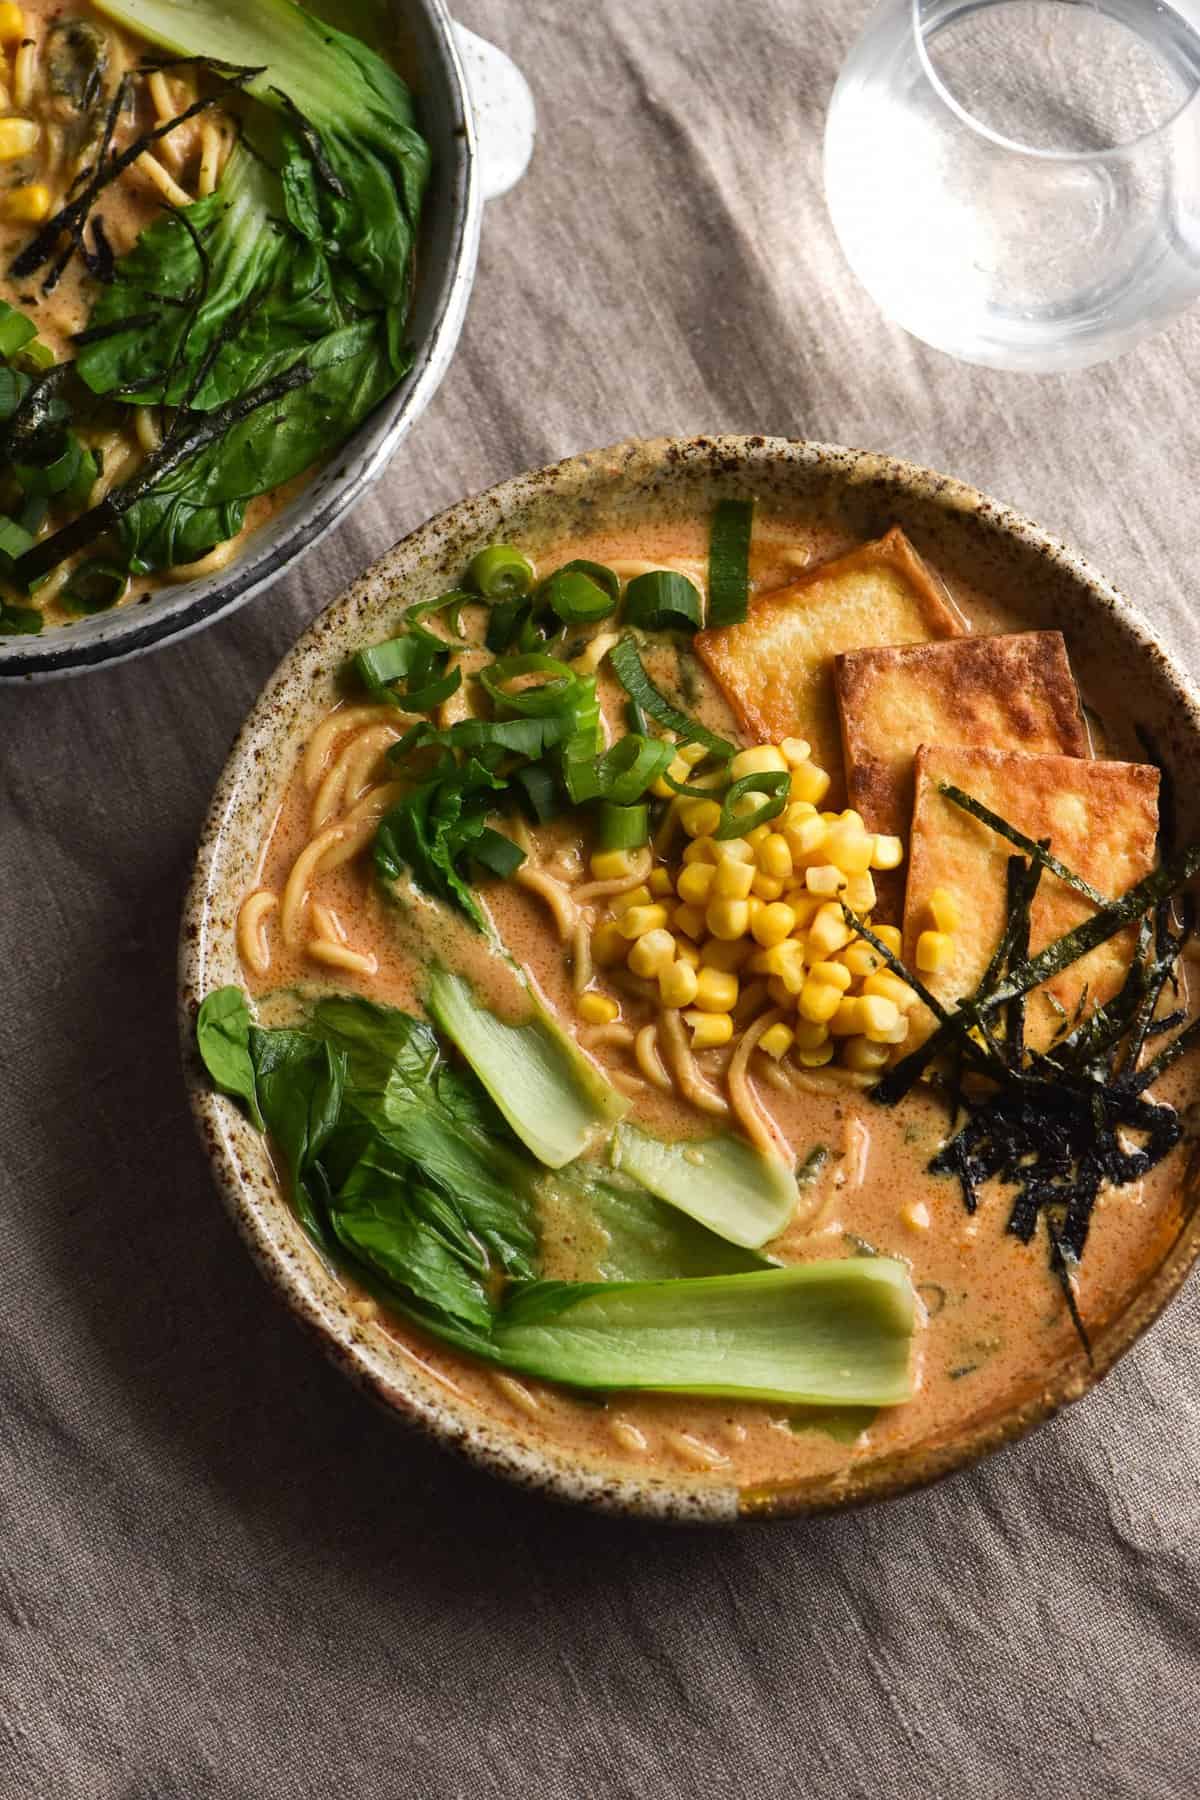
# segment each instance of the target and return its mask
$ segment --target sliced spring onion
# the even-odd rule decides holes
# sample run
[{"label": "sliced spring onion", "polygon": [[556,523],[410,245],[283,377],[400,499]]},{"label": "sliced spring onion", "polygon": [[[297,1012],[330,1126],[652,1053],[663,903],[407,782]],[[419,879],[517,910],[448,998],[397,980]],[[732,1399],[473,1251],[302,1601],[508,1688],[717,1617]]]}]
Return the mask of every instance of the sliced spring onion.
[{"label": "sliced spring onion", "polygon": [[549,606],[564,624],[585,624],[597,622],[616,610],[617,596],[579,568],[564,568],[549,576],[539,589],[539,599]]},{"label": "sliced spring onion", "polygon": [[569,759],[566,764],[565,776],[570,797],[577,805],[593,799],[606,799],[620,806],[635,803],[663,773],[674,755],[674,746],[668,742],[631,733],[621,738],[599,757],[585,760]]},{"label": "sliced spring onion", "polygon": [[702,598],[698,589],[687,577],[673,571],[657,570],[638,576],[630,582],[626,590],[624,616],[627,623],[646,630],[682,629],[692,631],[700,627],[702,620]]},{"label": "sliced spring onion", "polygon": [[424,635],[405,634],[357,652],[351,665],[371,698],[381,703],[401,705],[400,695],[393,691],[392,684],[406,678],[415,679],[419,684],[431,672],[436,650]]},{"label": "sliced spring onion", "polygon": [[694,742],[702,743],[710,754],[722,760],[729,760],[735,753],[735,745],[711,732],[698,721],[679,710],[659,691],[646,672],[632,637],[624,637],[610,650],[608,658],[614,672],[629,696],[644,712],[675,733],[681,743]]},{"label": "sliced spring onion", "polygon": [[0,515],[0,559],[7,559],[8,563],[13,562],[33,545],[34,539],[33,534],[20,523],[5,515]]},{"label": "sliced spring onion", "polygon": [[[500,659],[482,670],[478,678],[496,707],[524,717],[540,717],[565,711],[571,704],[574,697],[585,685],[583,679],[567,664],[541,653],[534,652]],[[515,689],[509,684],[530,675],[546,675],[548,679],[537,686]]]},{"label": "sliced spring onion", "polygon": [[81,563],[73,572],[61,591],[61,600],[71,613],[92,614],[107,610],[123,598],[129,586],[129,576],[126,568],[100,558],[94,558]]},{"label": "sliced spring onion", "polygon": [[649,842],[649,824],[648,807],[643,803],[621,805],[606,801],[599,806],[597,813],[597,842],[601,851],[628,850],[641,848]]},{"label": "sliced spring onion", "polygon": [[563,566],[557,573],[578,573],[582,574],[604,589],[616,604],[620,597],[620,579],[614,571],[605,565],[583,559],[574,559]]},{"label": "sliced spring onion", "polygon": [[[71,433],[65,433],[50,453],[50,460],[44,463],[14,462],[12,466],[14,475],[25,492],[33,494],[57,495],[70,488],[79,475],[86,455],[78,439]],[[93,459],[91,466],[93,480],[95,465]]]},{"label": "sliced spring onion", "polygon": [[528,559],[515,547],[504,544],[496,544],[487,547],[477,553],[470,565],[467,577],[486,600],[504,601],[525,596],[530,592],[534,581],[534,568]]},{"label": "sliced spring onion", "polygon": [[504,653],[516,642],[524,626],[530,622],[531,606],[527,599],[515,598],[494,604],[489,614],[485,637],[486,648],[496,655]]},{"label": "sliced spring onion", "polygon": [[485,827],[471,845],[471,854],[475,860],[492,873],[503,879],[510,878],[525,860],[525,854],[512,839],[489,827]]},{"label": "sliced spring onion", "polygon": [[408,630],[441,647],[444,642],[420,623],[427,617],[443,611],[448,612],[447,624],[453,636],[462,639],[461,610],[464,605],[475,601],[477,597],[463,589],[455,589],[433,599],[416,603],[406,608],[403,617]]},{"label": "sliced spring onion", "polygon": [[534,763],[516,771],[513,777],[514,784],[519,790],[534,821],[539,824],[544,824],[554,817],[561,809],[558,785],[549,770],[539,763]]},{"label": "sliced spring onion", "polygon": [[6,422],[15,414],[27,395],[31,384],[29,378],[20,372],[5,366],[0,366],[0,422]]},{"label": "sliced spring onion", "polygon": [[[716,839],[721,840],[741,837],[779,815],[786,808],[791,777],[787,771],[776,770],[749,774],[732,782],[722,797],[720,822],[711,835]],[[743,794],[762,793],[765,797],[761,805],[751,812],[739,815],[733,811],[734,804]]]},{"label": "sliced spring onion", "polygon": [[462,677],[461,669],[456,666],[444,675],[416,689],[411,686],[397,694],[396,698],[405,710],[413,712],[428,712],[452,696],[461,687]]},{"label": "sliced spring onion", "polygon": [[748,608],[748,563],[753,520],[753,501],[727,499],[717,503],[712,520],[709,550],[709,586],[707,623],[710,628],[723,627],[744,621]]},{"label": "sliced spring onion", "polygon": [[23,349],[37,337],[37,329],[33,322],[6,302],[0,300],[0,356],[10,357]]}]

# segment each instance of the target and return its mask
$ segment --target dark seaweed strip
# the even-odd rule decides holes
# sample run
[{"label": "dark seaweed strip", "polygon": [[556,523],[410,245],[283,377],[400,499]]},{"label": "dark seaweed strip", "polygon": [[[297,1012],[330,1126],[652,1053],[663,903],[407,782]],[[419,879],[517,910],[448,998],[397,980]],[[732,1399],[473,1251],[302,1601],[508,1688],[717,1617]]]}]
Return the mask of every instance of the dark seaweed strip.
[{"label": "dark seaweed strip", "polygon": [[347,199],[347,191],[336,171],[330,163],[321,138],[316,129],[289,96],[277,87],[273,87],[272,91],[279,99],[306,147],[318,178],[326,189],[340,199]]},{"label": "dark seaweed strip", "polygon": [[1139,1072],[1129,1078],[1129,1092],[1141,1095],[1187,1049],[1200,1038],[1200,1015],[1166,1046]]},{"label": "dark seaweed strip", "polygon": [[198,418],[187,434],[164,444],[144,464],[130,482],[110,493],[103,501],[27,552],[14,565],[14,579],[26,586],[42,577],[66,558],[115,526],[136,500],[190,458],[254,412],[313,380],[313,371],[305,364],[299,363],[248,393]]},{"label": "dark seaweed strip", "polygon": [[158,321],[158,314],[151,312],[143,312],[90,327],[73,334],[70,341],[80,348],[99,342],[128,330],[140,330],[156,325]]},{"label": "dark seaweed strip", "polygon": [[866,940],[883,959],[890,970],[912,988],[939,1020],[948,1021],[953,1016],[932,993],[915,973],[909,971],[901,961],[845,902],[841,900],[840,905],[846,922],[853,927],[856,934]]},{"label": "dark seaweed strip", "polygon": [[1051,1263],[1062,1289],[1074,1327],[1090,1364],[1094,1358],[1089,1337],[1079,1312],[1066,1251],[1051,1220],[1047,1217],[1046,1223],[1051,1249]]},{"label": "dark seaweed strip", "polygon": [[[12,264],[9,275],[19,278],[26,273],[31,274],[44,263],[56,247],[59,237],[64,230],[68,233],[68,243],[43,285],[43,294],[52,291],[75,250],[82,246],[82,228],[100,187],[100,177],[105,157],[109,154],[118,121],[131,87],[131,78],[126,72],[120,79],[106,115],[95,166],[81,193],[65,207],[48,223]],[[41,245],[40,253],[29,262],[35,247]],[[77,207],[81,209],[76,219],[73,215]]]},{"label": "dark seaweed strip", "polygon": [[1108,905],[1109,899],[1050,853],[1047,840],[1035,841],[975,799],[951,783],[939,783],[939,792],[954,804],[1000,835],[1017,845],[1066,883],[1099,906]]},{"label": "dark seaweed strip", "polygon": [[1181,1008],[1161,1018],[1154,1020],[1147,1029],[1146,1034],[1147,1039],[1155,1038],[1183,1024],[1187,1017],[1186,1011]]},{"label": "dark seaweed strip", "polygon": [[[1007,895],[1008,917],[1013,926],[1007,959],[1025,960],[1029,952],[1032,897],[1037,883],[1028,883],[1029,872],[1032,868],[1040,873],[1041,865],[1036,861],[1026,864],[1021,857],[1012,857],[1007,862]],[[1005,1042],[1009,1067],[1018,1070],[1023,1066],[1025,1039],[1025,1000],[1023,996],[1010,1003],[1006,1017],[1007,1034]]]},{"label": "dark seaweed strip", "polygon": [[94,248],[90,253],[81,237],[80,247],[88,273],[104,285],[110,285],[115,278],[116,259],[102,217],[98,216],[92,220],[92,228]]}]

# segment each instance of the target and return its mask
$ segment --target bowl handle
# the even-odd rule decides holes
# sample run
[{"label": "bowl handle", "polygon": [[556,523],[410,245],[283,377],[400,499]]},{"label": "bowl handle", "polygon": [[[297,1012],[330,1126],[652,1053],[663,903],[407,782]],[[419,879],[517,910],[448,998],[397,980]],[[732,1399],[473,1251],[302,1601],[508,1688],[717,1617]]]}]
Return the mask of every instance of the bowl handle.
[{"label": "bowl handle", "polygon": [[507,54],[455,21],[454,32],[467,80],[468,91],[475,117],[483,197],[490,200],[504,194],[522,178],[532,155],[536,133],[536,113],[532,93],[523,74]]}]

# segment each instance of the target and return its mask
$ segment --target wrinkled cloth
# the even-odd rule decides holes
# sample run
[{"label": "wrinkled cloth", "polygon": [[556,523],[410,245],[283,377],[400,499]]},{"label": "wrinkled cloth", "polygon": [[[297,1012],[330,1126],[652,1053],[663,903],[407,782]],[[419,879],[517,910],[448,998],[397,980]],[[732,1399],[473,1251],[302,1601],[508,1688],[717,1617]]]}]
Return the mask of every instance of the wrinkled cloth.
[{"label": "wrinkled cloth", "polygon": [[528,467],[636,432],[761,431],[873,447],[947,470],[1027,512],[1110,574],[1200,677],[1192,602],[1200,473],[1192,399],[1200,342],[1196,312],[1113,366],[1067,377],[1027,379],[958,366],[886,324],[846,271],[823,210],[819,135],[832,82],[865,8],[798,0],[719,6],[715,0],[463,0],[463,21],[510,50],[529,74],[540,112],[540,145],[525,181],[486,210],[478,280],[460,350],[441,390],[376,491],[274,591],[201,636],[120,669],[0,696],[0,1795],[3,1800],[329,1800],[554,1800],[824,1797],[902,1800],[1194,1800],[1200,1781],[1193,1698],[1200,1680],[1200,1288],[1195,1281],[1097,1392],[1019,1445],[936,1488],[857,1515],[721,1532],[643,1526],[574,1512],[506,1488],[406,1432],[352,1391],[261,1282],[222,1211],[184,1106],[174,1038],[174,951],[182,896],[206,802],[237,727],[275,662],[313,615],[392,540],[461,495]]}]

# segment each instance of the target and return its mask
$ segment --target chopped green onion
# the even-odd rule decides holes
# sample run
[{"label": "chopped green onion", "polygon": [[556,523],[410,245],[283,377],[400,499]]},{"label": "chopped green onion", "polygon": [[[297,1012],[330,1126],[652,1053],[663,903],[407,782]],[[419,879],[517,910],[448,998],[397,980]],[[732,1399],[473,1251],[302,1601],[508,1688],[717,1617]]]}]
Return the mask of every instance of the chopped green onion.
[{"label": "chopped green onion", "polygon": [[[531,653],[498,659],[480,672],[479,680],[497,707],[524,717],[541,717],[566,710],[584,683],[570,666],[544,654]],[[508,684],[525,676],[542,674],[551,678],[537,686],[514,690]]]},{"label": "chopped green onion", "polygon": [[615,571],[605,565],[582,559],[574,559],[561,567],[556,573],[560,574],[577,573],[584,575],[610,595],[615,605],[620,599],[620,580]]},{"label": "chopped green onion", "polygon": [[616,609],[617,597],[587,574],[575,569],[564,568],[551,575],[539,588],[539,596],[565,624],[580,624],[593,623],[610,615]]},{"label": "chopped green onion", "polygon": [[82,562],[73,572],[61,591],[61,599],[71,613],[92,614],[108,610],[124,597],[129,585],[129,577],[127,569],[99,557]]},{"label": "chopped green onion", "polygon": [[9,563],[14,562],[31,547],[34,541],[33,535],[19,523],[6,515],[0,515],[0,559],[6,559]]},{"label": "chopped green onion", "polygon": [[100,471],[100,458],[94,450],[82,448],[76,474],[63,493],[63,499],[72,509],[81,511],[87,506],[91,492]]},{"label": "chopped green onion", "polygon": [[534,579],[534,570],[530,561],[519,551],[510,545],[496,544],[484,548],[473,558],[468,571],[468,579],[486,600],[509,600],[527,595],[532,587]]},{"label": "chopped green onion", "polygon": [[406,608],[403,615],[404,623],[409,631],[440,647],[444,642],[421,624],[422,620],[435,613],[444,611],[448,613],[447,626],[455,637],[462,639],[461,607],[476,600],[476,596],[462,589],[455,589],[433,599],[412,604]]},{"label": "chopped green onion", "polygon": [[709,589],[707,624],[711,629],[739,623],[746,618],[748,607],[748,564],[753,518],[753,502],[728,498],[718,503],[713,515],[709,551]]},{"label": "chopped green onion", "polygon": [[627,805],[637,801],[664,772],[674,755],[675,747],[668,742],[631,733],[621,738],[602,755],[592,760],[567,761],[565,777],[570,798],[578,805],[593,799],[605,799],[619,805]]},{"label": "chopped green onion", "polygon": [[31,384],[27,376],[6,366],[0,366],[0,422],[7,422],[15,413],[27,395]]},{"label": "chopped green onion", "polygon": [[43,464],[16,461],[12,464],[13,474],[27,493],[57,495],[70,488],[79,476],[85,454],[79,441],[71,432],[63,435],[62,449],[55,449],[51,460]]},{"label": "chopped green onion", "polygon": [[674,732],[681,743],[696,742],[703,744],[712,755],[722,760],[729,760],[735,754],[735,746],[675,707],[658,689],[647,674],[633,639],[625,636],[614,646],[608,657],[614,672],[632,700],[658,722]]},{"label": "chopped green onion", "polygon": [[419,682],[431,670],[433,658],[432,647],[424,637],[413,634],[406,634],[369,647],[353,657],[352,667],[371,698],[379,703],[401,705],[399,696],[392,690],[391,684],[407,677],[415,677]]},{"label": "chopped green onion", "polygon": [[7,358],[21,350],[37,336],[37,328],[26,316],[6,302],[0,300],[0,356]]},{"label": "chopped green onion", "polygon": [[55,365],[56,359],[50,346],[36,338],[24,346],[20,352],[21,358],[41,373]]},{"label": "chopped green onion", "polygon": [[698,589],[687,577],[672,571],[658,570],[643,574],[630,582],[626,591],[624,616],[627,623],[648,630],[681,629],[691,631],[699,628],[702,620],[702,599]]},{"label": "chopped green onion", "polygon": [[36,634],[42,630],[44,621],[40,610],[11,604],[0,598],[0,636],[7,635]]},{"label": "chopped green onion", "polygon": [[18,522],[26,532],[35,537],[47,518],[49,510],[49,499],[44,496],[28,496],[22,505],[18,517]]},{"label": "chopped green onion", "polygon": [[470,853],[475,860],[492,873],[503,879],[508,879],[525,860],[525,854],[513,840],[489,827],[485,827],[471,845]]},{"label": "chopped green onion", "polygon": [[549,770],[540,764],[534,763],[516,771],[513,777],[513,783],[519,790],[534,821],[539,824],[547,823],[561,810],[558,785]]},{"label": "chopped green onion", "polygon": [[412,712],[428,712],[452,696],[461,687],[462,677],[461,669],[456,666],[446,674],[418,688],[409,687],[396,693],[396,697],[403,709]]},{"label": "chopped green onion", "polygon": [[[711,835],[716,841],[741,837],[779,815],[787,804],[791,776],[787,771],[777,770],[749,774],[731,782],[721,801],[721,820]],[[735,802],[743,795],[751,792],[762,793],[767,796],[761,805],[750,813],[738,816],[732,810]]]},{"label": "chopped green onion", "polygon": [[644,803],[622,805],[606,801],[599,806],[597,814],[597,841],[601,851],[630,850],[643,847],[649,840],[648,806]]}]

